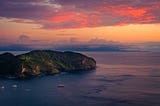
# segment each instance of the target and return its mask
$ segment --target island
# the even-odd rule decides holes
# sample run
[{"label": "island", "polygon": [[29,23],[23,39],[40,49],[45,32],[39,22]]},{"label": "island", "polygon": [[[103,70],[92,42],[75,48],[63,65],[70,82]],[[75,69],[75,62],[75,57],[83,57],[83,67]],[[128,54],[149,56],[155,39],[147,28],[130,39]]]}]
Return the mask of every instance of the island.
[{"label": "island", "polygon": [[85,56],[85,55],[78,53],[68,51],[64,52],[48,50],[35,50],[24,54],[16,55],[14,55],[10,53],[4,53],[0,55],[0,77],[11,77],[24,79],[25,78],[30,78],[43,75],[52,75],[57,74],[61,72],[75,72],[91,70],[95,68],[96,68],[96,62],[93,58]]}]

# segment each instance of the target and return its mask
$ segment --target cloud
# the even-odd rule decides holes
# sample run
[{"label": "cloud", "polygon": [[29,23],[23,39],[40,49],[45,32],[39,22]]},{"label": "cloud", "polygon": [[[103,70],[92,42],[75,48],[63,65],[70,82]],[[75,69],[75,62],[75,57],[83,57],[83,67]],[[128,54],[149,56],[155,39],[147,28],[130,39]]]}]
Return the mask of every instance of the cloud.
[{"label": "cloud", "polygon": [[154,51],[159,52],[160,50],[160,42],[153,42],[135,43],[131,43],[125,44],[118,42],[112,41],[108,41],[104,39],[96,38],[91,39],[87,41],[81,41],[73,37],[69,39],[63,40],[52,40],[34,39],[32,38],[27,35],[20,35],[19,37],[15,39],[5,38],[1,38],[0,41],[0,51],[4,51],[15,50],[17,51],[39,49],[44,49],[61,50],[66,50],[83,51]]},{"label": "cloud", "polygon": [[17,42],[20,44],[24,45],[28,44],[27,45],[31,43],[31,38],[29,36],[25,35],[21,35],[17,38]]},{"label": "cloud", "polygon": [[[66,50],[81,51],[124,51],[129,48],[131,48],[128,45],[122,44],[118,42],[110,41],[109,41],[102,39],[97,38],[91,39],[87,41],[79,41],[78,39],[74,38],[70,38],[70,39],[62,41],[54,41],[56,45],[55,44],[53,48],[53,45],[50,49],[62,50]],[[63,43],[60,42],[65,42],[65,44]]]},{"label": "cloud", "polygon": [[9,39],[11,40],[5,39],[0,39],[0,49],[1,51],[10,50],[25,50],[42,49],[48,49],[65,50],[74,50],[85,51],[83,50],[92,51],[119,51],[124,49],[124,46],[121,44],[116,42],[110,41],[105,41],[107,40],[97,38],[91,39],[87,41],[81,41],[76,38],[73,37],[69,39],[63,40],[50,40],[34,39],[30,37],[27,35],[21,35],[16,39]]},{"label": "cloud", "polygon": [[90,44],[106,44],[110,42],[103,39],[95,38],[93,39],[91,39],[87,42]]},{"label": "cloud", "polygon": [[62,36],[75,36],[77,34],[70,34],[60,33],[55,35]]},{"label": "cloud", "polygon": [[139,43],[131,44],[135,46],[140,50],[143,51],[149,51],[156,52],[160,52],[160,42],[142,42],[144,43]]},{"label": "cloud", "polygon": [[22,41],[30,40],[30,37],[26,35],[20,35],[18,39]]},{"label": "cloud", "polygon": [[43,29],[56,29],[73,28],[94,27],[104,26],[132,24],[147,24],[160,23],[160,14],[159,10],[160,10],[159,4],[160,6],[160,1],[158,0],[91,0],[39,0],[1,0],[0,7],[0,17],[4,17],[15,22],[19,22],[40,24],[41,25]]},{"label": "cloud", "polygon": [[[7,48],[10,47],[8,48],[12,47],[13,44],[13,48],[15,45],[18,49],[18,46],[21,46],[22,44],[22,48],[24,46],[30,48],[36,48],[34,49],[38,48],[36,49],[41,48],[46,48],[52,46],[53,42],[52,44],[53,41],[46,40],[40,39],[34,39],[28,35],[20,35],[16,38],[13,38],[9,37],[5,38],[0,38],[0,45],[1,49],[2,47],[6,48],[5,47]],[[12,36],[14,35],[9,35]]]}]

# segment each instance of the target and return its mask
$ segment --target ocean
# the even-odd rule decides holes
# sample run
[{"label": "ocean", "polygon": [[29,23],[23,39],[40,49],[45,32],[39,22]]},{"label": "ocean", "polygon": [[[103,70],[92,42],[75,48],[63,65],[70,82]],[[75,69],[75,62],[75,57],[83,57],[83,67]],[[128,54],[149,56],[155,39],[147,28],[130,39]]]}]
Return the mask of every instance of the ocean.
[{"label": "ocean", "polygon": [[[26,80],[4,79],[0,78],[0,106],[160,106],[160,53],[156,52],[96,52],[81,52],[86,55],[94,58],[97,62],[97,69],[85,72],[71,73],[67,73],[63,72],[63,73],[51,76],[47,76],[37,77],[32,79]],[[20,54],[23,52],[12,52],[15,54]],[[63,85],[63,87],[58,87],[59,85]]]}]

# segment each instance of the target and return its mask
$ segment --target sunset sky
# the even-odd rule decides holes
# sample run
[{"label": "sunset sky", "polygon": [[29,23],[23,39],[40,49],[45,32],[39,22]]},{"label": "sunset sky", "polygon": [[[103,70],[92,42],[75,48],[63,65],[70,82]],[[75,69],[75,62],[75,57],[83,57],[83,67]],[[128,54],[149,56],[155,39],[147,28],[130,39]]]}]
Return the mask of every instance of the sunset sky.
[{"label": "sunset sky", "polygon": [[26,45],[30,47],[38,47],[45,48],[57,46],[68,45],[79,45],[83,44],[92,45],[115,45],[123,45],[127,44],[128,50],[130,45],[130,47],[145,48],[150,50],[155,49],[160,49],[160,0],[0,0],[0,47],[11,45]]}]

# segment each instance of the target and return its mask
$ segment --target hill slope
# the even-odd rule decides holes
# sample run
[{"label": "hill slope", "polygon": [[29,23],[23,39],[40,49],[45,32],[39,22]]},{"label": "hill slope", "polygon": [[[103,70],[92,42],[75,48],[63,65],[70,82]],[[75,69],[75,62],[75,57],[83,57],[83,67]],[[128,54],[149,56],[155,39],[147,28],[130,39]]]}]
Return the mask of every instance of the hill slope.
[{"label": "hill slope", "polygon": [[32,77],[40,75],[49,75],[59,73],[63,71],[67,72],[74,71],[83,71],[92,69],[96,67],[96,61],[92,58],[86,56],[79,53],[69,52],[60,52],[48,50],[36,50],[28,53],[16,56],[12,55],[14,54],[6,53],[0,55],[0,76],[10,76],[14,77],[23,78]]}]

